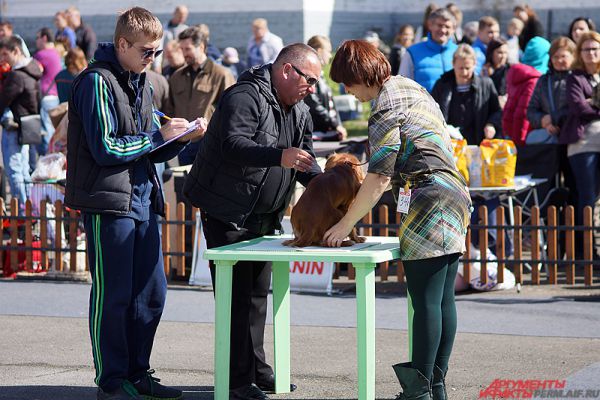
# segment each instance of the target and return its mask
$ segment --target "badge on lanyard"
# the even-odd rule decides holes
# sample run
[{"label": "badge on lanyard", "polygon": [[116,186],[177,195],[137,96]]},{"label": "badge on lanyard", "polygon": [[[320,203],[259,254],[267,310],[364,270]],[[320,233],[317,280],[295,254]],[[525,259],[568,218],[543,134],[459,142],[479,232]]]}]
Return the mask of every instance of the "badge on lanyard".
[{"label": "badge on lanyard", "polygon": [[404,188],[400,188],[398,196],[397,208],[397,212],[405,214],[408,214],[409,208],[410,207],[411,193],[408,182],[407,182]]}]

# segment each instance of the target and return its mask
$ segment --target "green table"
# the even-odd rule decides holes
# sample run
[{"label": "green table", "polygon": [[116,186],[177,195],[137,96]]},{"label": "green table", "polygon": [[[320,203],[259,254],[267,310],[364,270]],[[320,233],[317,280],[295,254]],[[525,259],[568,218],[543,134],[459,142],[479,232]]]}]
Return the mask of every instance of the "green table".
[{"label": "green table", "polygon": [[290,392],[290,300],[289,267],[290,261],[343,262],[352,263],[356,271],[357,326],[359,395],[359,400],[373,400],[375,396],[375,267],[377,263],[393,260],[399,258],[398,237],[369,237],[367,240],[380,243],[369,247],[352,251],[336,250],[327,252],[318,250],[298,251],[293,249],[278,251],[266,251],[244,250],[244,247],[263,241],[282,239],[282,236],[266,236],[252,240],[207,250],[203,257],[216,263],[216,279],[215,348],[214,367],[216,400],[229,400],[229,378],[232,270],[235,263],[239,261],[271,261],[273,265],[272,271],[275,392],[279,393]]}]

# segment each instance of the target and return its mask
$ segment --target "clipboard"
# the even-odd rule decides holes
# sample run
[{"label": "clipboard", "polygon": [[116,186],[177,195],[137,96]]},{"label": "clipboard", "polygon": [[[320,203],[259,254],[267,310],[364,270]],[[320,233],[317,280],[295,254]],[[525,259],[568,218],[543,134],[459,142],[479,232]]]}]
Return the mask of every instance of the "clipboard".
[{"label": "clipboard", "polygon": [[150,153],[160,149],[169,144],[183,137],[192,132],[198,128],[198,125],[194,122],[183,132],[180,134],[173,137],[166,141],[162,144],[154,148],[150,151]]}]

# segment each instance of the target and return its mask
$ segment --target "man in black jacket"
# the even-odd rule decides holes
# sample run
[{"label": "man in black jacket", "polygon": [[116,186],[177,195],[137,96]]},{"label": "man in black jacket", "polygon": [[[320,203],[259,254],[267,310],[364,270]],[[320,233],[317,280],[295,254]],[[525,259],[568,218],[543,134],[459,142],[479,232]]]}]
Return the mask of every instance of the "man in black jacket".
[{"label": "man in black jacket", "polygon": [[[307,96],[304,100],[305,104],[309,107],[311,116],[313,121],[313,128],[315,132],[325,133],[330,132],[335,133],[335,136],[331,139],[331,135],[324,135],[323,140],[345,140],[347,136],[346,130],[342,124],[334,104],[332,91],[327,82],[323,74],[322,74],[319,81],[316,86],[316,92]],[[327,65],[331,59],[332,49],[330,41],[327,37],[319,35],[315,35],[308,40],[307,44],[315,50],[319,56],[322,65]]]},{"label": "man in black jacket", "polygon": [[88,60],[91,60],[97,47],[97,38],[95,33],[91,26],[83,23],[80,12],[76,7],[71,7],[67,9],[67,14],[69,23],[76,35],[76,43],[79,48],[83,50]]},{"label": "man in black jacket", "polygon": [[[202,218],[208,249],[274,233],[281,228],[281,219],[289,202],[296,179],[305,185],[320,172],[312,150],[312,121],[307,107],[301,100],[313,92],[321,72],[321,64],[315,51],[306,45],[297,43],[284,47],[274,63],[253,68],[242,74],[236,84],[224,92],[214,113],[191,170],[184,185],[184,194],[192,204],[202,210]],[[273,370],[265,361],[263,342],[267,301],[271,272],[270,262],[238,262],[233,270],[230,382],[231,398],[267,400],[264,391],[272,391],[274,387]],[[214,287],[214,265],[210,264]]]},{"label": "man in black jacket", "polygon": [[[5,76],[0,94],[0,113],[4,114],[2,118],[2,123],[4,130],[2,137],[2,148],[3,160],[11,191],[12,196],[19,200],[19,213],[23,214],[25,202],[27,198],[31,179],[29,172],[29,146],[19,144],[18,131],[21,118],[33,114],[38,114],[39,104],[39,81],[42,75],[41,69],[38,63],[24,55],[21,45],[21,40],[14,36],[0,39],[0,63],[8,63],[12,69]],[[4,111],[8,108],[12,113],[12,117]]]}]

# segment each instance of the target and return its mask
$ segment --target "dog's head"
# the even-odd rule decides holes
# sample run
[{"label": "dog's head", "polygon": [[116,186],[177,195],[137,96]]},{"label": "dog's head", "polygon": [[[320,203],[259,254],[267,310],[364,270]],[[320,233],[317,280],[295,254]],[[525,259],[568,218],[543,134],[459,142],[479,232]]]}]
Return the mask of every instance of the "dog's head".
[{"label": "dog's head", "polygon": [[359,181],[361,184],[365,177],[361,164],[357,157],[351,154],[347,153],[335,153],[328,157],[325,166],[325,171],[327,171],[338,165],[345,164],[351,166]]}]

